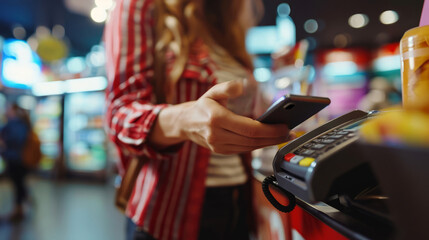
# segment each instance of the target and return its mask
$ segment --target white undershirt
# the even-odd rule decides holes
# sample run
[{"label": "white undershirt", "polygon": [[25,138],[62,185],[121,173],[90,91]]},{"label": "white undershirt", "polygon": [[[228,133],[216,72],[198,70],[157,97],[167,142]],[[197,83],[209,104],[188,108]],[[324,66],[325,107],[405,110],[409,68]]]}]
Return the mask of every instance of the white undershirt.
[{"label": "white undershirt", "polygon": [[[244,184],[247,180],[247,176],[240,157],[237,155],[225,155],[212,153],[209,162],[206,181],[205,183],[207,187],[211,187],[232,186]],[[218,83],[220,83],[244,78],[249,79],[249,72],[242,66],[229,56],[221,49],[216,48],[214,53],[213,51],[210,55],[217,67],[217,69],[214,73]],[[252,89],[255,84],[250,84],[251,86],[247,86],[247,92],[242,96],[240,98],[233,101],[229,101],[227,107],[234,112],[241,115],[248,116],[252,114],[254,103],[254,89]]]},{"label": "white undershirt", "polygon": [[246,182],[247,178],[243,165],[239,156],[237,155],[222,155],[213,153],[210,158],[208,169],[207,171],[206,186],[210,187],[231,186],[240,185]]}]

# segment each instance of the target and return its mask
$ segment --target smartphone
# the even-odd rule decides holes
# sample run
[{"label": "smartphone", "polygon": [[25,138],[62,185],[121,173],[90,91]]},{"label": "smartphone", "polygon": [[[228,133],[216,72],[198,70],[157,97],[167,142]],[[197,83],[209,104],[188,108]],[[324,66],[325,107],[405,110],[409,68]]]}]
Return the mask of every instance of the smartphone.
[{"label": "smartphone", "polygon": [[296,95],[290,94],[284,96],[271,105],[264,114],[261,115],[257,120],[263,123],[272,124],[285,124],[291,129],[295,128],[295,127],[321,110],[326,107],[330,104],[330,99],[325,97],[308,96],[300,95]]}]

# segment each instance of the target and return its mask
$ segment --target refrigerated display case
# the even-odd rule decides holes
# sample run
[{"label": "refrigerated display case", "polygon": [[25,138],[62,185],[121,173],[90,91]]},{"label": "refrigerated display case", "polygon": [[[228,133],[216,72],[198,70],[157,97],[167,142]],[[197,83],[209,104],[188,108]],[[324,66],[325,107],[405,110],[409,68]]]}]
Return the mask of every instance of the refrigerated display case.
[{"label": "refrigerated display case", "polygon": [[39,97],[35,109],[33,116],[34,128],[41,141],[41,150],[43,154],[39,169],[41,172],[50,175],[56,174],[58,166],[61,161],[63,148],[62,147],[62,123],[63,101],[63,96],[47,96],[45,97]]},{"label": "refrigerated display case", "polygon": [[66,93],[64,103],[64,147],[65,165],[68,173],[72,175],[84,175],[99,178],[105,178],[108,165],[107,159],[108,157],[107,138],[103,128],[103,120],[105,109],[104,96],[104,92],[100,91],[94,92],[84,92]]}]

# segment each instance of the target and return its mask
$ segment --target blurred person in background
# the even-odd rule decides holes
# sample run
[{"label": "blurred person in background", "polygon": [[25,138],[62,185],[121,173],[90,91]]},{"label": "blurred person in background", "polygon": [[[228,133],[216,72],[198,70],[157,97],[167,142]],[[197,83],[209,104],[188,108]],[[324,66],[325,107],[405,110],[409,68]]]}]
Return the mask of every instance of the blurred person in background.
[{"label": "blurred person in background", "polygon": [[14,208],[11,215],[9,217],[10,220],[19,220],[23,218],[24,214],[23,204],[27,198],[28,192],[25,181],[28,171],[28,170],[23,161],[22,154],[28,135],[30,132],[32,127],[28,112],[24,109],[20,107],[15,103],[12,103],[8,108],[6,112],[7,122],[0,131],[0,140],[1,144],[0,153],[6,164],[6,173],[12,182],[14,193]]},{"label": "blurred person in background", "polygon": [[119,150],[120,160],[118,165],[120,174],[124,174],[131,159],[138,158],[145,162],[139,173],[126,208],[127,222],[127,239],[249,239],[253,222],[251,210],[251,150],[285,142],[289,137],[289,130],[286,125],[266,125],[252,119],[255,114],[257,85],[252,73],[252,60],[245,48],[245,31],[260,19],[263,8],[261,0],[118,0],[106,26],[104,38],[107,54],[107,72],[109,83],[106,94],[108,107],[106,131]]}]

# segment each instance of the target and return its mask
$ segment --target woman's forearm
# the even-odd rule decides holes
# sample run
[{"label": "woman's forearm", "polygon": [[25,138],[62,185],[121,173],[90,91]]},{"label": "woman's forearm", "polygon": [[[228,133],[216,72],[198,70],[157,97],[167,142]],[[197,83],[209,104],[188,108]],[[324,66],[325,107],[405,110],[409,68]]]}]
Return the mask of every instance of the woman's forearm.
[{"label": "woman's forearm", "polygon": [[233,154],[250,151],[259,148],[285,142],[288,138],[289,130],[286,125],[272,125],[264,124],[250,118],[235,114],[225,107],[228,99],[235,98],[242,93],[242,82],[238,81],[231,81],[215,85],[196,101],[193,101],[167,107],[160,112],[149,137],[149,143],[160,150],[176,144],[189,140],[203,147],[209,148],[213,152],[225,154]]}]

